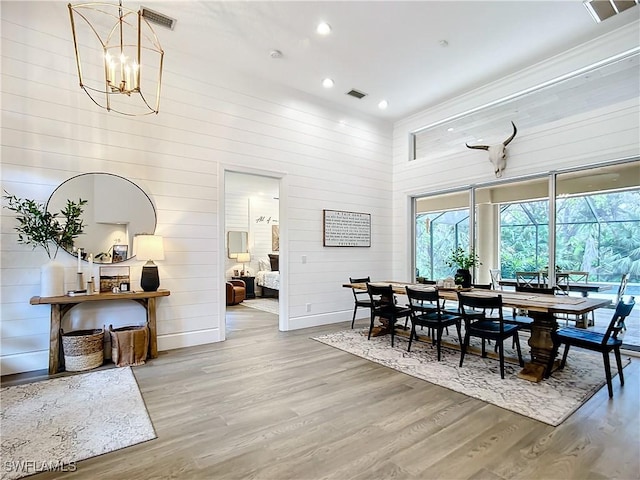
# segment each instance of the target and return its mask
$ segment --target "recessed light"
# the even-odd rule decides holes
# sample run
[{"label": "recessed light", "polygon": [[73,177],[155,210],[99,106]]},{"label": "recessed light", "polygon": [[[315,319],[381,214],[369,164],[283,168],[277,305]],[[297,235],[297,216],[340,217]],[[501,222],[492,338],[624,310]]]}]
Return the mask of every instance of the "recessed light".
[{"label": "recessed light", "polygon": [[388,106],[388,101],[384,100],[383,100],[378,103],[378,108],[382,110],[386,109]]},{"label": "recessed light", "polygon": [[334,81],[330,78],[325,78],[322,82],[323,87],[326,88],[332,88],[334,85]]},{"label": "recessed light", "polygon": [[321,35],[327,35],[331,33],[331,27],[328,23],[324,22],[320,22],[322,23],[319,23],[316,29],[317,33]]},{"label": "recessed light", "polygon": [[455,130],[453,129],[455,128],[451,127],[447,129],[448,132],[452,132]]}]

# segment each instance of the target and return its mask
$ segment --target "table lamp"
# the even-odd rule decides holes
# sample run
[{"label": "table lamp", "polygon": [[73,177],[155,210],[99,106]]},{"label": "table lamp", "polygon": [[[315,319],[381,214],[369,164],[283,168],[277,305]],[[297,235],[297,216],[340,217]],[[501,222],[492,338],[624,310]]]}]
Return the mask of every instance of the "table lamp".
[{"label": "table lamp", "polygon": [[242,253],[238,253],[237,260],[238,262],[243,264],[243,276],[245,276],[249,273],[246,269],[245,264],[246,262],[250,262],[251,258],[251,257],[250,253],[246,252]]},{"label": "table lamp", "polygon": [[154,264],[154,260],[164,260],[163,237],[156,235],[143,234],[134,236],[134,253],[139,260],[146,260],[147,262],[142,269],[140,284],[143,291],[156,291],[160,284],[157,266]]}]

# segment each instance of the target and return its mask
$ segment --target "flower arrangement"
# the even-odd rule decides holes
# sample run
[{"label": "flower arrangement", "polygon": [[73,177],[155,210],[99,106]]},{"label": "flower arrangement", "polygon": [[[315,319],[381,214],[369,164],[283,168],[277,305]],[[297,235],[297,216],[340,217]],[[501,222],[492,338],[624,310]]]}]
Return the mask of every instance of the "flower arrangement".
[{"label": "flower arrangement", "polygon": [[[16,219],[18,224],[15,228],[18,233],[18,243],[32,245],[33,250],[38,246],[43,248],[50,259],[55,259],[59,248],[62,247],[67,250],[71,250],[76,237],[83,233],[84,225],[81,216],[84,208],[88,201],[80,199],[76,202],[67,199],[67,206],[58,213],[52,213],[47,210],[45,205],[29,199],[22,199],[10,194],[5,190],[3,197],[7,202],[5,208],[16,213]],[[55,249],[52,248],[52,241],[55,245]]]},{"label": "flower arrangement", "polygon": [[447,266],[453,267],[454,266],[460,269],[469,270],[471,267],[481,265],[481,263],[478,256],[472,248],[469,254],[462,247],[458,247],[453,250],[448,261],[446,262]]}]

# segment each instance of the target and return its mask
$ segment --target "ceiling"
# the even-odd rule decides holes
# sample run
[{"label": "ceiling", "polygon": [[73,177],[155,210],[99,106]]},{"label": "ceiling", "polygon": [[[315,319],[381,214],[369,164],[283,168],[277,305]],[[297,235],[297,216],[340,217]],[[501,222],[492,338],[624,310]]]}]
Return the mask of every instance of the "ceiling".
[{"label": "ceiling", "polygon": [[[353,1],[307,1],[259,2],[167,1],[143,0],[142,5],[177,20],[174,31],[157,26],[156,31],[167,57],[186,52],[222,69],[229,69],[302,91],[350,111],[356,111],[391,121],[402,118],[545,59],[634,21],[640,17],[640,7],[635,6],[597,25],[580,0],[556,1]],[[321,20],[332,26],[332,33],[322,37],[314,29]],[[362,100],[344,94],[353,88],[368,94]],[[323,88],[321,82],[327,76],[336,82],[332,89]],[[390,103],[386,110],[380,110],[377,105],[384,98]],[[275,49],[282,51],[282,58],[272,58],[269,53]]]}]

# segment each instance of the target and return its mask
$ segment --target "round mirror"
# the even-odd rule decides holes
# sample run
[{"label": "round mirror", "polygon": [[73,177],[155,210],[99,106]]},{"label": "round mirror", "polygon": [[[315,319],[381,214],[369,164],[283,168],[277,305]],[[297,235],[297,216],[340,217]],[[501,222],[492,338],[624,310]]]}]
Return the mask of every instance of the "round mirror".
[{"label": "round mirror", "polygon": [[[61,184],[51,195],[47,204],[47,210],[52,213],[58,213],[67,206],[67,201],[87,200],[82,216],[85,227],[83,233],[75,239],[74,248],[83,248],[83,258],[87,259],[89,254],[93,255],[94,263],[118,263],[133,257],[133,239],[136,234],[144,233],[153,234],[156,226],[156,212],[153,204],[147,194],[134,183],[122,177],[106,173],[88,173],[73,177]],[[68,253],[74,253],[65,248]]]}]

